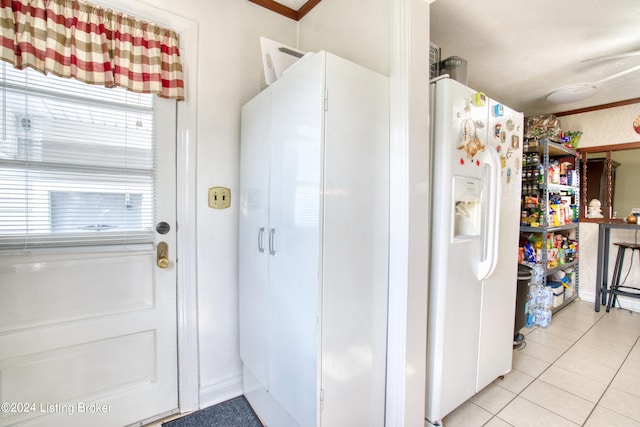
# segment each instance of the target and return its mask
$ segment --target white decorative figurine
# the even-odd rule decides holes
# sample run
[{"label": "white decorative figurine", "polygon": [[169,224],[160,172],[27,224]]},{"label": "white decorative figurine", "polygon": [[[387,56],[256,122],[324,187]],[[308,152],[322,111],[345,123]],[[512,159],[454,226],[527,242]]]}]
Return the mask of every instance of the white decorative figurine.
[{"label": "white decorative figurine", "polygon": [[589,203],[587,217],[590,218],[603,218],[603,216],[601,212],[601,202],[597,199],[592,199]]}]

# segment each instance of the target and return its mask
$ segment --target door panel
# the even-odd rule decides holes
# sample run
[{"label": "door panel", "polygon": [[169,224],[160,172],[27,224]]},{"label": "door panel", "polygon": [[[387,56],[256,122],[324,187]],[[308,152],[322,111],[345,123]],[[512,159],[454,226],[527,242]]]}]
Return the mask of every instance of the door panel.
[{"label": "door panel", "polygon": [[265,90],[243,108],[242,132],[240,194],[239,241],[239,297],[242,302],[239,306],[240,338],[240,355],[246,368],[250,370],[258,383],[251,386],[245,381],[245,394],[257,387],[265,390],[268,385],[268,287],[268,265],[269,251],[268,244],[269,222],[269,164],[271,109],[271,91]]},{"label": "door panel", "polygon": [[[508,148],[512,154],[506,158],[506,167],[502,170],[500,212],[500,230],[498,246],[498,264],[493,274],[483,282],[481,322],[480,327],[477,390],[478,392],[498,377],[510,371],[512,366],[514,328],[513,328],[516,296],[518,263],[517,249],[519,238],[519,220],[521,189],[520,163],[522,156],[522,145],[519,143]],[[504,115],[500,117],[489,116],[488,129],[494,129],[498,122],[505,123],[511,119],[514,124],[514,130],[512,134],[517,136],[522,142],[523,115],[504,106]],[[499,138],[495,138],[489,134],[489,149],[494,149],[500,142]],[[506,140],[511,144],[510,130]],[[491,112],[495,101],[491,101]]]},{"label": "door panel", "polygon": [[329,54],[327,54],[326,85],[329,96],[325,122],[324,212],[323,255],[322,389],[324,393],[322,426],[383,426],[385,419],[385,401],[387,322],[389,209],[388,78]]},{"label": "door panel", "polygon": [[[72,251],[55,249],[10,255],[0,255],[0,335],[0,401],[14,404],[14,410],[0,412],[0,426],[113,426],[126,425],[177,410],[175,179],[175,102],[158,98],[156,122],[162,127],[158,129],[157,188],[163,189],[156,197],[156,222],[165,221],[172,227],[168,234],[155,234],[155,242],[126,248],[90,247]],[[169,245],[169,268],[157,268],[155,246],[162,240]]]},{"label": "door panel", "polygon": [[288,71],[286,84],[273,83],[273,119],[271,161],[270,227],[275,233],[272,237],[275,253],[269,257],[270,308],[269,371],[269,393],[303,426],[316,425],[318,388],[319,308],[320,278],[319,261],[320,233],[321,165],[323,105],[323,55],[315,55],[302,61]]},{"label": "door panel", "polygon": [[[74,345],[32,354],[26,357],[17,358],[4,365],[0,372],[3,378],[3,399],[9,402],[53,402],[68,401],[92,394],[97,390],[94,384],[98,383],[101,390],[123,391],[137,383],[151,383],[154,379],[153,367],[147,364],[147,360],[153,355],[155,336],[151,330],[80,345]],[[93,370],[94,366],[100,366],[101,370]],[[38,387],[32,387],[37,382]]]},{"label": "door panel", "polygon": [[[0,272],[3,279],[3,297],[0,301],[0,332],[8,331],[67,321],[75,321],[103,315],[108,315],[152,307],[153,299],[152,261],[148,253],[128,254],[125,258],[118,254],[103,254],[99,257],[83,255],[76,255],[73,261],[68,261],[68,256],[46,257],[38,257],[38,261],[27,262],[20,264],[5,265]],[[57,304],[49,304],[50,301],[55,301],[61,292],[66,296],[64,300],[59,300]],[[37,306],[40,310],[31,310],[28,306]],[[70,278],[69,271],[74,271],[74,276]],[[59,286],[50,286],[57,282]]]}]

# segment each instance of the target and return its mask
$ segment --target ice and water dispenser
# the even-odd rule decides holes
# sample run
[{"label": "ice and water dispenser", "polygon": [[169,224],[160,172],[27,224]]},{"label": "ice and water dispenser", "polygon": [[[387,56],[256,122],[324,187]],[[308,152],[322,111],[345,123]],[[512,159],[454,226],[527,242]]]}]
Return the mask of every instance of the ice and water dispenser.
[{"label": "ice and water dispenser", "polygon": [[453,181],[453,225],[454,223],[452,241],[454,242],[467,240],[481,236],[482,232],[482,197],[483,183],[481,179],[466,177],[454,176]]}]

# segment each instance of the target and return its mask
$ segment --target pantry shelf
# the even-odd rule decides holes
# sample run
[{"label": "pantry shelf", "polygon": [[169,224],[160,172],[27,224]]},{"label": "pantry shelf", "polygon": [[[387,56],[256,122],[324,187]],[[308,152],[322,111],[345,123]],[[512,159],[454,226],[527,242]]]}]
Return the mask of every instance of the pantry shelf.
[{"label": "pantry shelf", "polygon": [[559,271],[562,271],[570,267],[577,266],[578,262],[577,258],[575,260],[558,266],[547,270],[547,275],[552,275]]},{"label": "pantry shelf", "polygon": [[579,183],[579,157],[576,151],[569,147],[546,139],[539,140],[525,140],[523,150],[523,174],[520,236],[523,261],[537,264],[542,270],[542,285],[553,288],[554,296],[552,312],[556,312],[578,297],[578,253],[579,229],[578,218],[580,210]]},{"label": "pantry shelf", "polygon": [[551,193],[564,193],[562,192],[570,193],[577,190],[577,188],[573,186],[558,184],[540,184],[540,187],[544,189],[546,187],[547,190]]},{"label": "pantry shelf", "polygon": [[574,222],[560,226],[548,227],[539,227],[521,226],[520,229],[521,232],[530,232],[534,233],[551,232],[557,232],[571,230],[578,228],[578,223]]}]

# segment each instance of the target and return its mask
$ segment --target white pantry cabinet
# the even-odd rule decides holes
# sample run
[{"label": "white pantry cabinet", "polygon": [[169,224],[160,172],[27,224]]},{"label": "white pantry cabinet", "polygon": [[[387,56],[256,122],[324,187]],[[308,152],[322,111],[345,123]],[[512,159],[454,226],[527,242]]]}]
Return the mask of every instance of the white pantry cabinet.
[{"label": "white pantry cabinet", "polygon": [[326,52],[320,52],[303,57],[279,79],[242,107],[239,247],[240,351],[244,369],[244,393],[259,417],[270,427],[293,426],[384,426],[387,319],[389,216],[389,82],[388,78]]}]

